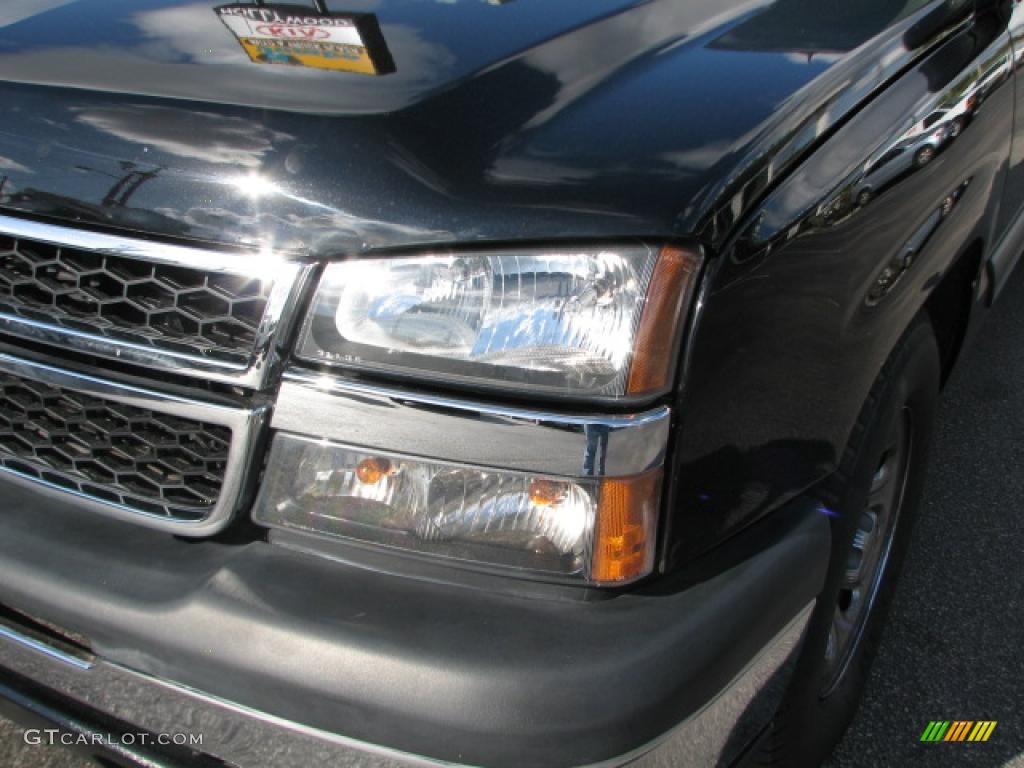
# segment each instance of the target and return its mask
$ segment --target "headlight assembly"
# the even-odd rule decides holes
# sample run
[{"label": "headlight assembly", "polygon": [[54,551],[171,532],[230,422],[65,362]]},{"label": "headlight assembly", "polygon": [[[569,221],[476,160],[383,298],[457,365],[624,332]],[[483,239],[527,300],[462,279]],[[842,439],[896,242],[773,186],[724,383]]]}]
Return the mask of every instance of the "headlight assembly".
[{"label": "headlight assembly", "polygon": [[701,259],[683,248],[636,245],[547,249],[500,249],[347,260],[326,265],[299,335],[297,357],[331,368],[402,380],[388,385],[297,365],[285,375],[272,419],[275,434],[252,518],[260,525],[362,545],[543,580],[602,586],[629,584],[647,576],[654,569],[663,472],[671,411],[662,404],[640,412],[608,414],[593,405],[569,414],[556,409],[473,401],[473,395],[417,392],[417,384],[590,402],[644,402],[670,390],[686,312],[694,295]]},{"label": "headlight assembly", "polygon": [[408,257],[361,259],[330,264],[325,271],[299,343],[299,357],[354,369],[459,384],[569,396],[616,398],[660,393],[669,387],[681,321],[695,282],[699,258],[685,250],[638,245],[532,251],[508,250]]}]

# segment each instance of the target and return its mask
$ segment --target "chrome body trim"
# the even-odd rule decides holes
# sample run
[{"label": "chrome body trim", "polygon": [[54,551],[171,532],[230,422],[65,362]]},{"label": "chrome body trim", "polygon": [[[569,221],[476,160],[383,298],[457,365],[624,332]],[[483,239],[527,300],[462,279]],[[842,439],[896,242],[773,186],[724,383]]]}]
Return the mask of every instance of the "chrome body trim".
[{"label": "chrome body trim", "polygon": [[[99,657],[90,669],[71,664],[49,652],[17,641],[10,644],[0,635],[0,668],[10,669],[66,697],[85,704],[120,721],[156,733],[180,732],[184,724],[201,724],[205,739],[201,751],[240,766],[275,764],[329,768],[346,763],[370,768],[437,767],[455,764],[419,756],[297,723],[190,688],[128,669]],[[747,746],[742,738],[748,731],[747,718],[764,716],[758,702],[775,699],[776,688],[783,688],[800,645],[813,607],[813,601],[794,617],[707,706],[653,742],[630,753],[588,768],[615,768],[628,765],[637,768],[692,768],[730,764],[731,753]],[[144,705],[159,700],[160,706]]]},{"label": "chrome body trim", "polygon": [[129,342],[74,330],[5,313],[0,313],[0,333],[146,367],[165,370],[180,375],[259,389],[267,385],[278,362],[275,345],[279,331],[292,321],[291,313],[297,311],[299,294],[314,269],[314,265],[288,260],[275,255],[224,251],[189,247],[40,223],[35,221],[0,215],[0,234],[44,242],[57,246],[195,269],[211,273],[266,276],[273,284],[253,347],[245,363],[214,359],[159,347]]},{"label": "chrome body trim", "polygon": [[670,408],[662,407],[631,415],[565,415],[527,409],[485,405],[470,401],[361,384],[301,369],[286,370],[272,417],[272,427],[305,436],[335,440],[350,445],[458,463],[488,466],[502,469],[577,477],[633,475],[663,465],[670,425]]},{"label": "chrome body trim", "polygon": [[51,645],[19,632],[0,622],[0,637],[61,662],[82,670],[87,670],[93,668],[93,662],[69,654]]},{"label": "chrome body trim", "polygon": [[0,477],[66,498],[72,497],[83,506],[100,513],[184,536],[209,536],[226,527],[236,511],[247,485],[253,450],[260,430],[266,421],[267,407],[233,408],[121,384],[17,358],[0,353],[0,370],[15,376],[79,392],[100,398],[179,417],[224,426],[231,430],[232,436],[223,482],[217,502],[204,519],[193,521],[177,520],[97,499],[0,466]]}]

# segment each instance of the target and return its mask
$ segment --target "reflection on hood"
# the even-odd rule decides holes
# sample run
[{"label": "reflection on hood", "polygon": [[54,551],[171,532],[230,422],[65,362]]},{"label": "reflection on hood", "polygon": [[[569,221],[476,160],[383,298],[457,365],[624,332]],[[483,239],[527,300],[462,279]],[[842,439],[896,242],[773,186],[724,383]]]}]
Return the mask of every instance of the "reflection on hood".
[{"label": "reflection on hood", "polygon": [[206,112],[192,112],[152,105],[135,105],[75,109],[77,121],[114,136],[178,156],[216,164],[232,165],[253,169],[260,167],[264,156],[278,143],[293,138],[287,134],[272,130],[254,121]]},{"label": "reflection on hood", "polygon": [[12,25],[26,19],[56,8],[70,4],[73,0],[5,0],[0,10],[0,28]]}]

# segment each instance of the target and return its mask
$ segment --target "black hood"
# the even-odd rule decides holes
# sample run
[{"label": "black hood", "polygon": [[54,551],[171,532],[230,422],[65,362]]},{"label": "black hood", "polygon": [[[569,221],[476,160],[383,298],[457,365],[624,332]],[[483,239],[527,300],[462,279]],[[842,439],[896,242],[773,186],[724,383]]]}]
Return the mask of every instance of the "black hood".
[{"label": "black hood", "polygon": [[0,127],[0,205],[11,211],[183,238],[331,253],[449,242],[723,234],[757,192],[910,56],[896,23],[924,3],[871,0],[851,12],[848,4],[823,0],[653,0],[645,3],[616,0],[353,0],[284,5],[176,0],[16,0],[0,10],[0,93],[6,108]]}]

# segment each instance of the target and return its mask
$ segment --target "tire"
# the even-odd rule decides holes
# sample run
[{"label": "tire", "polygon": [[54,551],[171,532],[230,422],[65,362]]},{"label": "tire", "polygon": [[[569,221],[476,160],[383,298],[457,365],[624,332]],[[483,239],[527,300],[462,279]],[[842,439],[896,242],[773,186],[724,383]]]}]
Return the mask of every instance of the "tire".
[{"label": "tire", "polygon": [[[832,525],[832,555],[826,581],[811,618],[790,685],[771,726],[755,752],[753,764],[791,768],[812,768],[827,758],[853,718],[873,660],[920,500],[938,397],[941,369],[939,352],[931,324],[924,318],[918,318],[903,336],[878,377],[866,401],[837,471],[818,493],[823,509],[829,511]],[[887,516],[882,516],[880,499],[885,494],[895,502]],[[858,572],[866,586],[855,600],[852,585]],[[869,579],[860,572],[871,569],[869,553],[877,553],[875,571]],[[854,623],[853,615],[859,624],[842,636],[839,627]],[[871,516],[875,515],[872,531],[865,536]],[[902,451],[903,458],[894,458],[893,450]]]},{"label": "tire", "polygon": [[914,164],[916,168],[921,168],[929,164],[933,160],[935,159],[937,152],[935,148],[928,145],[924,146],[914,155]]}]

